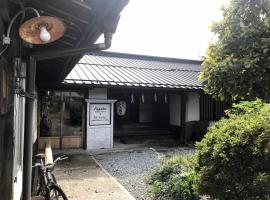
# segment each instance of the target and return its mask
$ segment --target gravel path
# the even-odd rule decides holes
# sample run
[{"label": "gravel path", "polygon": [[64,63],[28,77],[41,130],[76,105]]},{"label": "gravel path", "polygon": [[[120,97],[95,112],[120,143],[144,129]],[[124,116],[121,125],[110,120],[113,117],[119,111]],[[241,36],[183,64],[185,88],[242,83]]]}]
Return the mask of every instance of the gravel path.
[{"label": "gravel path", "polygon": [[194,153],[194,149],[188,148],[173,148],[156,150],[147,148],[149,149],[138,150],[119,152],[108,153],[97,155],[95,157],[107,171],[119,181],[137,200],[151,200],[147,194],[147,186],[144,181],[145,175],[159,163],[159,159],[161,155],[169,156],[175,154],[179,154]]}]

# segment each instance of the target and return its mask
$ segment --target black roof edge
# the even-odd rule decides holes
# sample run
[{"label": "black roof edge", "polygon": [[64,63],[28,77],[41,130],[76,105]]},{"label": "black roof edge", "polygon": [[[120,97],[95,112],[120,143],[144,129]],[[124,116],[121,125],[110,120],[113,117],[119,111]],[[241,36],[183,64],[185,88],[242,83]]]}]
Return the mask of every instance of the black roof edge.
[{"label": "black roof edge", "polygon": [[89,52],[84,54],[87,55],[94,55],[101,56],[116,57],[132,59],[147,60],[152,61],[167,62],[184,63],[201,65],[203,61],[201,60],[185,59],[177,58],[163,57],[147,55],[136,54],[124,53],[119,52],[103,51],[99,51],[97,52]]},{"label": "black roof edge", "polygon": [[173,88],[155,87],[147,87],[139,86],[141,87],[133,86],[127,86],[121,85],[123,86],[117,85],[116,86],[110,85],[104,85],[98,84],[100,85],[82,84],[72,84],[60,83],[62,84],[54,83],[43,83],[39,88],[39,90],[44,90],[44,89],[48,90],[53,89],[61,89],[65,90],[82,89],[101,88],[114,89],[128,89],[143,90],[147,90],[166,91],[175,91],[182,92],[180,91],[193,92],[202,92],[203,90],[203,88]]}]

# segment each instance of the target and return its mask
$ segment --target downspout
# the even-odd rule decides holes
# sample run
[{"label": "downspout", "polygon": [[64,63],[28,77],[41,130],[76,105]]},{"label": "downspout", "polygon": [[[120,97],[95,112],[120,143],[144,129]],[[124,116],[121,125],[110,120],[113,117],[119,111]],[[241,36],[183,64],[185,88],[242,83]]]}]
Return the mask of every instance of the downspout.
[{"label": "downspout", "polygon": [[75,48],[71,48],[62,50],[50,51],[41,52],[33,53],[31,56],[37,61],[51,59],[59,57],[63,57],[68,56],[77,55],[88,52],[93,51],[98,51],[105,50],[111,47],[112,37],[113,33],[111,32],[105,32],[104,35],[104,43],[99,43],[86,46],[79,47]]},{"label": "downspout", "polygon": [[111,32],[105,32],[104,35],[104,43],[98,44],[94,44],[98,50],[98,51],[101,50],[105,50],[110,48],[111,46],[113,33]]},{"label": "downspout", "polygon": [[104,33],[104,43],[92,44],[94,45],[84,47],[71,49],[59,50],[52,52],[42,52],[35,54],[30,55],[29,60],[28,69],[27,67],[26,93],[30,95],[26,98],[25,117],[25,125],[24,148],[23,172],[23,193],[22,200],[30,200],[31,196],[32,168],[32,161],[33,153],[32,151],[33,145],[32,141],[34,129],[33,131],[34,116],[34,112],[35,92],[36,63],[36,61],[44,60],[49,59],[66,56],[75,55],[91,51],[99,51],[108,49],[111,45],[113,33],[109,32]]}]

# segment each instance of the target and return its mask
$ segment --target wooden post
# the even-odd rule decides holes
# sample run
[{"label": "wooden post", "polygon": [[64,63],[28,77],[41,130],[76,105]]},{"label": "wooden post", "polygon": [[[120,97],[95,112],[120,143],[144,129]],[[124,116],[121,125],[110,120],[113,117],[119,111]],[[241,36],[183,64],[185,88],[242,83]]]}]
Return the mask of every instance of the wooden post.
[{"label": "wooden post", "polygon": [[63,92],[61,92],[61,103],[60,118],[60,136],[59,141],[60,145],[59,143],[59,148],[62,149],[63,143],[63,128],[65,113],[64,114],[65,110],[65,103],[64,99]]},{"label": "wooden post", "polygon": [[45,165],[48,165],[53,164],[53,158],[51,144],[49,141],[47,144],[46,142],[45,153]]},{"label": "wooden post", "polygon": [[185,138],[186,130],[185,126],[186,120],[186,105],[187,97],[185,93],[184,92],[181,96],[181,119],[180,117],[181,121],[181,128],[180,139],[180,143],[183,144],[185,143]]}]

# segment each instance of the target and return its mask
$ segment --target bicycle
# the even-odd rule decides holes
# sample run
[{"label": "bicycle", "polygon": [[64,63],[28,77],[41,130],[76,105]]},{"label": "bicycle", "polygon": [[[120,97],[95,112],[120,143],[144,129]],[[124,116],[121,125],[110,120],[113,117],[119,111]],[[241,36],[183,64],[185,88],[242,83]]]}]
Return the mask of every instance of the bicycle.
[{"label": "bicycle", "polygon": [[55,159],[53,163],[48,165],[45,165],[43,160],[45,156],[44,154],[38,154],[34,157],[38,160],[33,167],[38,167],[39,173],[39,175],[37,187],[37,196],[43,196],[45,200],[68,200],[67,196],[57,183],[55,177],[53,173],[54,167],[58,161],[64,160],[69,158],[65,156],[61,156]]}]

